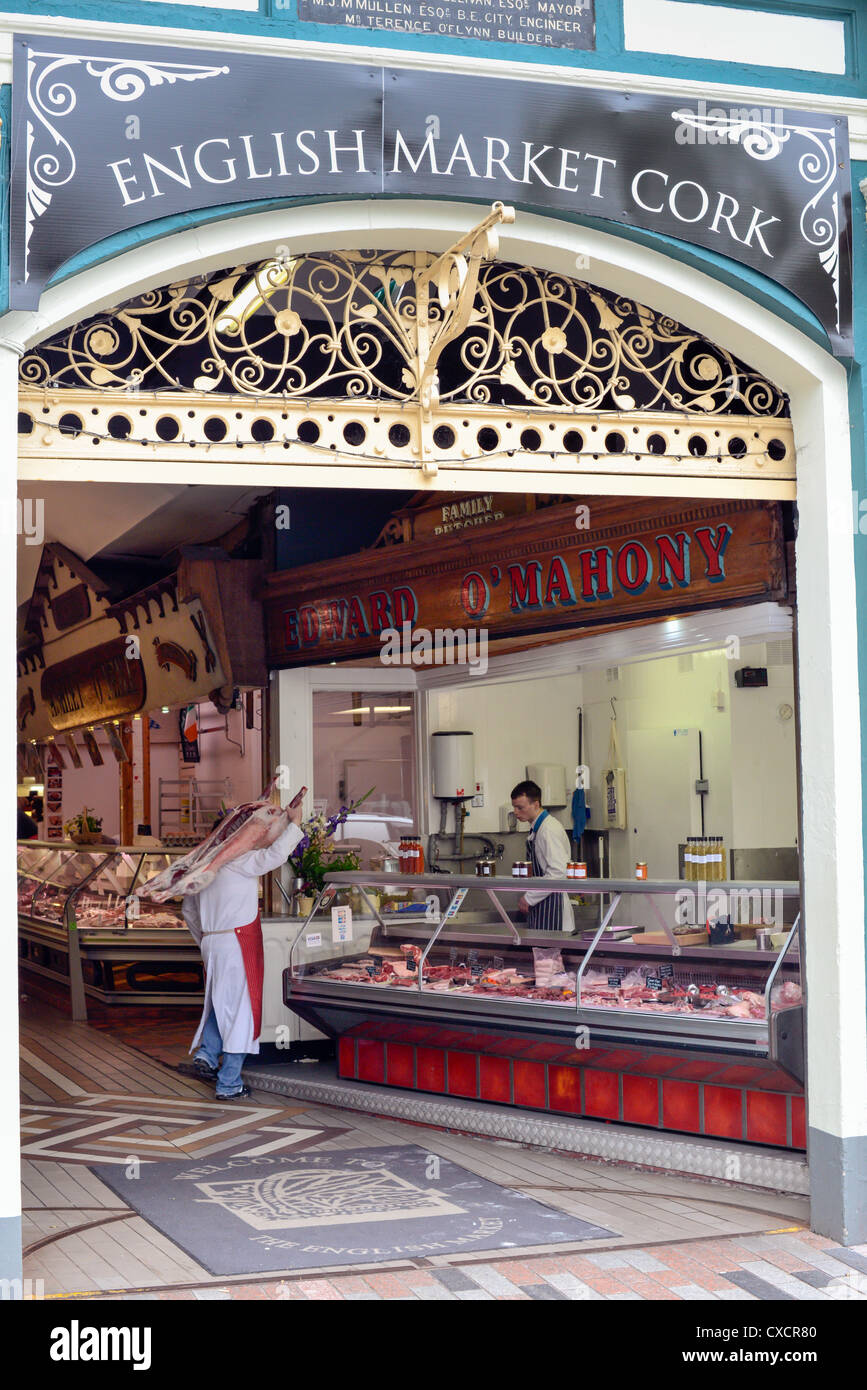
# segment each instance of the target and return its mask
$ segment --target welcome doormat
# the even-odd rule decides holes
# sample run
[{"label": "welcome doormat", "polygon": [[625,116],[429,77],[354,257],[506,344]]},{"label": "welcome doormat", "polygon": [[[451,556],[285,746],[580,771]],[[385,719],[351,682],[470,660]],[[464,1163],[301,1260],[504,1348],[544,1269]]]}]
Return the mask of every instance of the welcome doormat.
[{"label": "welcome doormat", "polygon": [[607,1238],[618,1233],[567,1215],[518,1192],[505,1189],[415,1145],[226,1160],[191,1164],[166,1161],[142,1165],[138,1177],[125,1177],[126,1170],[106,1165],[90,1169],[132,1208],[216,1276],[388,1261],[477,1250],[497,1250]]}]

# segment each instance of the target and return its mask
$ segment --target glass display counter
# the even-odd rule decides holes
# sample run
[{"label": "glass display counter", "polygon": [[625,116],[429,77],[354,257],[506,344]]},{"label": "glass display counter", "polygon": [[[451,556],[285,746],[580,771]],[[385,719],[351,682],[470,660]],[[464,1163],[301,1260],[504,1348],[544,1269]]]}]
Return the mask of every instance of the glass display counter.
[{"label": "glass display counter", "polygon": [[187,852],[27,840],[18,843],[18,901],[19,953],[23,968],[70,986],[74,1019],[85,1019],[87,994],[109,1004],[154,1004],[202,1002],[203,978],[199,952],[183,920],[180,899],[159,905],[132,896],[136,888],[162,871],[175,858]]},{"label": "glass display counter", "polygon": [[[595,1042],[652,1044],[658,1047],[772,1058],[794,1076],[804,1075],[801,1048],[802,1001],[799,962],[799,921],[779,934],[777,948],[757,950],[754,945],[681,945],[677,932],[659,910],[658,901],[684,889],[683,882],[592,880],[545,880],[551,890],[598,897],[605,902],[598,928],[584,937],[531,931],[516,918],[517,899],[528,888],[527,880],[462,876],[374,874],[331,874],[310,915],[297,928],[284,977],[285,1006],[334,1037],[373,1018],[432,1021],[504,1034],[567,1040],[584,1028]],[[659,932],[611,927],[620,900],[631,894],[645,895],[658,919]],[[347,928],[332,920],[331,905],[338,890],[357,888],[364,904],[364,920]],[[717,892],[778,894],[774,900],[800,898],[798,883],[725,883],[713,884]],[[461,909],[468,892],[482,888],[492,906],[487,920],[462,920]],[[398,913],[384,914],[379,903],[410,889],[419,900]]]}]

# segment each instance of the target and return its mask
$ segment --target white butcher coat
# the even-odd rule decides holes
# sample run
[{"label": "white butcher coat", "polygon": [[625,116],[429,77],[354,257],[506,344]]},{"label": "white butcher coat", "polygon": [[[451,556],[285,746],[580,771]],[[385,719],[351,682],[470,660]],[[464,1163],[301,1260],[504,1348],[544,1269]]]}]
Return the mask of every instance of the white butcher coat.
[{"label": "white butcher coat", "polygon": [[303,831],[292,822],[271,846],[246,853],[218,870],[213,881],[198,894],[184,896],[182,910],[187,926],[200,948],[206,973],[205,999],[201,1020],[189,1052],[198,1047],[206,1020],[213,1008],[222,1039],[224,1052],[255,1054],[259,1052],[242,953],[234,929],[255,921],[258,909],[258,878],[281,865],[303,837]]},{"label": "white butcher coat", "polygon": [[[539,825],[538,816],[529,834],[534,842],[535,854],[545,877],[566,879],[567,864],[570,857],[570,843],[566,831],[550,812]],[[567,934],[572,932],[574,927],[574,917],[570,900],[567,894],[562,893],[562,931]],[[524,895],[529,905],[534,906],[553,895],[542,890],[529,888]]]}]

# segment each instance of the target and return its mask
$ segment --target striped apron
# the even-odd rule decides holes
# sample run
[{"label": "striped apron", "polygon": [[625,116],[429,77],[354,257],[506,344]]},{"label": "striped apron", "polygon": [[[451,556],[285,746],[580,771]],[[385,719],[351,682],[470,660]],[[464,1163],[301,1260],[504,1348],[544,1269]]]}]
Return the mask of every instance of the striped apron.
[{"label": "striped apron", "polygon": [[[558,892],[550,894],[539,903],[528,908],[528,927],[533,930],[544,932],[554,932],[558,933],[562,931],[563,909],[562,894]],[[536,856],[535,849],[536,832],[550,812],[544,810],[526,841],[527,852],[531,859],[534,878],[542,879],[544,871]]]}]

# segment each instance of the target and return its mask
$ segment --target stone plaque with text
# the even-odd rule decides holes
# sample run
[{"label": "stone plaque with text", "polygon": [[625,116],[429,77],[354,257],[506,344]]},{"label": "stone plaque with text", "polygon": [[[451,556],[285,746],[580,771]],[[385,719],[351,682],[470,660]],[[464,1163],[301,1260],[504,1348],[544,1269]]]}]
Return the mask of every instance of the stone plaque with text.
[{"label": "stone plaque with text", "polygon": [[477,0],[374,0],[298,0],[298,17],[301,21],[349,26],[354,28],[528,45],[540,47],[591,50],[595,48],[595,0]]}]

